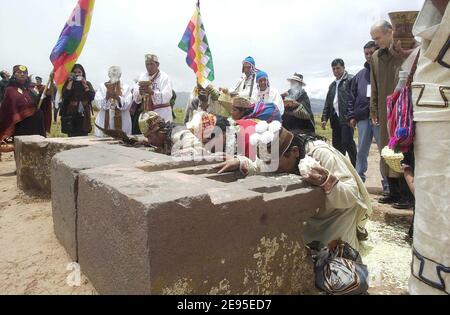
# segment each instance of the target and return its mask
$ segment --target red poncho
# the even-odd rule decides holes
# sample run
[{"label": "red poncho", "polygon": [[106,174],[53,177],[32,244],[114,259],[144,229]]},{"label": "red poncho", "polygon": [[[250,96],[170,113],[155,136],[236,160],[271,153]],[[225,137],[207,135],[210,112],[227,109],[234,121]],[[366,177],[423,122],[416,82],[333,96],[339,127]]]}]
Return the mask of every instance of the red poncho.
[{"label": "red poncho", "polygon": [[0,107],[0,141],[7,139],[14,135],[16,124],[34,115],[37,109],[36,103],[31,91],[26,89],[21,89],[10,85],[6,90],[5,95]]}]

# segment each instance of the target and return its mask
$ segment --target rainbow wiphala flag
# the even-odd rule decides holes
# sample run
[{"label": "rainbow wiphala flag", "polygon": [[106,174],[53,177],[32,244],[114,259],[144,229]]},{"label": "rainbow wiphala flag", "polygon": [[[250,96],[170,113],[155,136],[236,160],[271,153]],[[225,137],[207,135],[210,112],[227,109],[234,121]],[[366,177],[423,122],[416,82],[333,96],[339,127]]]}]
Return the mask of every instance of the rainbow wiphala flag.
[{"label": "rainbow wiphala flag", "polygon": [[87,38],[91,23],[95,0],[79,0],[76,6],[64,27],[56,45],[51,54],[50,59],[54,67],[55,77],[55,82],[59,90],[61,90],[73,67],[81,53]]},{"label": "rainbow wiphala flag", "polygon": [[178,47],[187,53],[186,61],[189,67],[193,70],[196,75],[198,83],[204,87],[205,87],[215,79],[214,72],[214,68],[212,56],[206,35],[200,12],[199,6],[197,6],[193,16],[192,17],[180,43]]}]

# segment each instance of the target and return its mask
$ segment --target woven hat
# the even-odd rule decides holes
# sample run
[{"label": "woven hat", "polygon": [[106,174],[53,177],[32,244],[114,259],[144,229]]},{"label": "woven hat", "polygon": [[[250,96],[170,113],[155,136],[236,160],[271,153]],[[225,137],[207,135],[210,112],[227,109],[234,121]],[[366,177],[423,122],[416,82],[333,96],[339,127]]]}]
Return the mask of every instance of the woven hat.
[{"label": "woven hat", "polygon": [[153,54],[148,54],[146,55],[145,56],[145,60],[148,61],[149,61],[149,60],[154,62],[159,63],[159,59],[157,55]]},{"label": "woven hat", "polygon": [[148,135],[148,134],[157,132],[165,122],[163,118],[159,116],[156,112],[145,112],[140,115],[139,122],[139,127],[141,131],[144,136]]},{"label": "woven hat", "polygon": [[298,82],[304,86],[306,86],[306,82],[305,84],[303,75],[296,73],[292,76],[293,77],[286,79],[289,81],[294,81]]},{"label": "woven hat", "polygon": [[255,61],[253,57],[250,56],[248,57],[243,60],[243,65],[244,63],[248,63],[251,64],[254,68],[256,65]]},{"label": "woven hat", "polygon": [[249,109],[253,108],[253,106],[248,98],[242,97],[235,97],[233,100],[233,106],[239,108],[245,109]]},{"label": "woven hat", "polygon": [[256,77],[256,79],[257,83],[260,79],[265,78],[268,80],[268,74],[265,72],[261,70],[259,72],[258,70]]}]

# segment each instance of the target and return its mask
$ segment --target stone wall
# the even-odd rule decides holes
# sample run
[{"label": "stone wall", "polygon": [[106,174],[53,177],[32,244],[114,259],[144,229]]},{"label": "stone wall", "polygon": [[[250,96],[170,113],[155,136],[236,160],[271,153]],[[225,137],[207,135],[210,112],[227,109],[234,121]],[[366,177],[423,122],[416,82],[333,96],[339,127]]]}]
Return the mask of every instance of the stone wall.
[{"label": "stone wall", "polygon": [[50,167],[53,156],[61,152],[83,147],[108,143],[112,144],[118,142],[108,138],[83,137],[73,138],[45,138],[41,136],[24,136],[15,138],[15,153],[17,176],[17,182],[18,188],[28,195],[36,196],[42,198],[50,198],[51,186]]},{"label": "stone wall", "polygon": [[66,249],[71,258],[75,261],[78,261],[76,234],[77,208],[78,184],[78,176],[81,171],[112,164],[123,165],[159,170],[196,165],[192,162],[176,162],[167,156],[153,153],[143,149],[128,148],[118,145],[101,144],[62,152],[54,156],[51,165],[50,175],[51,179],[51,192],[54,227],[56,236],[60,242]]},{"label": "stone wall", "polygon": [[237,174],[218,175],[207,162],[177,162],[166,156],[120,146],[100,145],[61,153],[53,158],[51,170],[53,214],[56,235],[73,259],[79,262],[83,272],[101,294],[304,294],[315,292],[312,264],[307,256],[302,237],[304,223],[317,211],[326,205],[322,190],[309,188],[296,176],[257,176],[244,179]]}]

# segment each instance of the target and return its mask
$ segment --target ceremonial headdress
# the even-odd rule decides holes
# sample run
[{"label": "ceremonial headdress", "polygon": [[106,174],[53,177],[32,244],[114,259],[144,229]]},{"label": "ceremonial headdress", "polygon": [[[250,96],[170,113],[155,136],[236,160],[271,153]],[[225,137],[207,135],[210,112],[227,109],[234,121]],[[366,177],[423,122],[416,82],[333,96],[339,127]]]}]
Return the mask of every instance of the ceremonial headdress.
[{"label": "ceremonial headdress", "polygon": [[13,67],[13,73],[14,75],[17,71],[21,71],[25,73],[28,73],[28,68],[25,66],[21,65],[17,65]]},{"label": "ceremonial headdress", "polygon": [[257,72],[255,60],[252,57],[248,56],[250,57],[245,58],[242,63],[244,66],[244,64],[248,64],[250,65],[252,69],[252,73],[255,74]]},{"label": "ceremonial headdress", "polygon": [[146,55],[145,56],[145,60],[148,61],[150,60],[151,61],[155,62],[159,64],[159,59],[157,55],[152,54],[148,54]]},{"label": "ceremonial headdress", "polygon": [[257,72],[256,77],[256,79],[257,83],[260,79],[265,78],[268,80],[269,78],[267,73],[261,70]]},{"label": "ceremonial headdress", "polygon": [[255,61],[253,57],[250,56],[248,57],[243,60],[243,64],[246,63],[250,64],[254,67],[256,67],[256,65]]},{"label": "ceremonial headdress", "polygon": [[159,116],[156,112],[145,112],[140,115],[139,122],[139,127],[143,135],[146,136],[151,133],[155,133],[161,130],[165,126],[165,122],[163,118]]}]

